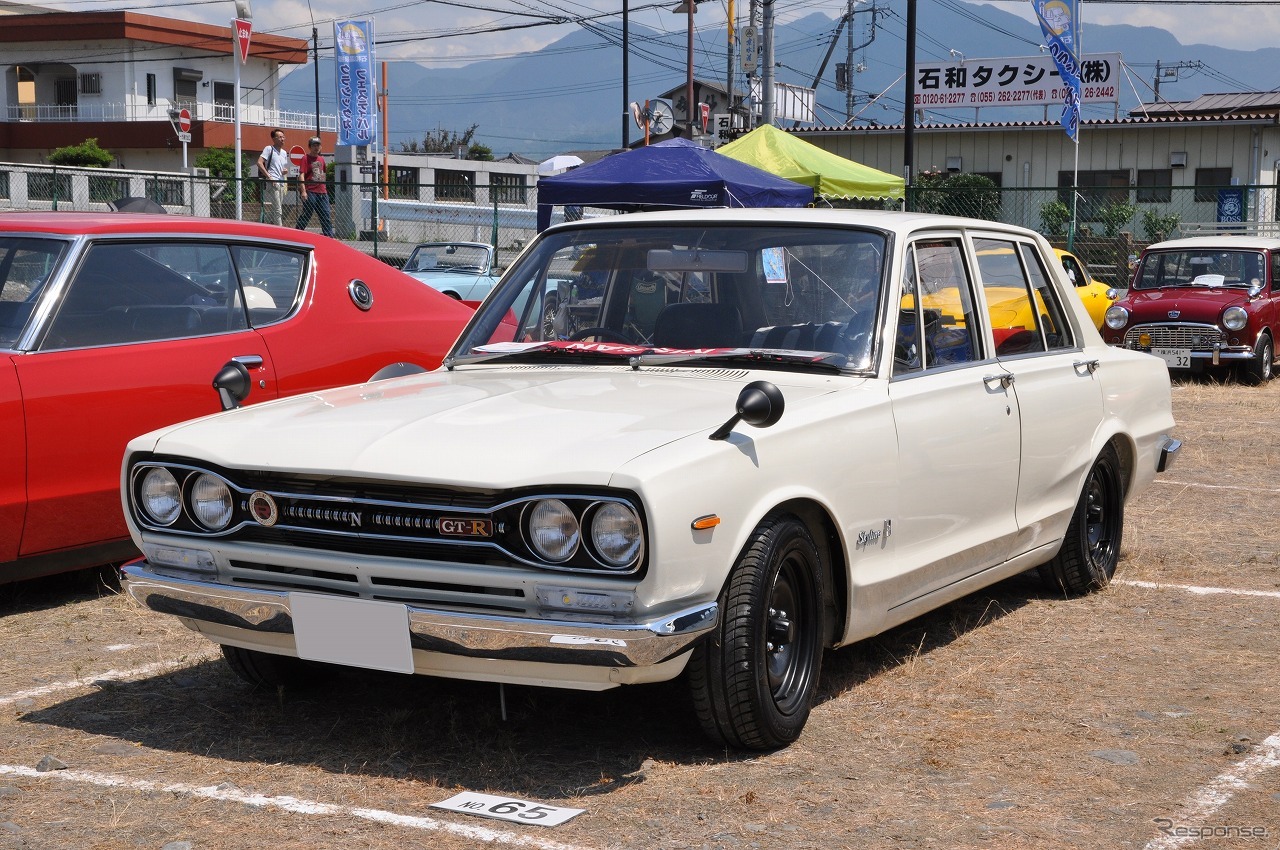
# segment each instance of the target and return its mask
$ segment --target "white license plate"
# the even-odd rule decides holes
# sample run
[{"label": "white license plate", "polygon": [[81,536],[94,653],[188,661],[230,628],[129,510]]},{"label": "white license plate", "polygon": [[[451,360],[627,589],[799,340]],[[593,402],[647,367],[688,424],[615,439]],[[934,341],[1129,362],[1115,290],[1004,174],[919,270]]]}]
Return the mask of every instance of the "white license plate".
[{"label": "white license plate", "polygon": [[289,593],[289,602],[292,615],[297,655],[302,659],[401,673],[414,673],[414,668],[410,639],[407,607],[402,604],[301,593]]},{"label": "white license plate", "polygon": [[1163,359],[1170,368],[1174,368],[1187,369],[1191,368],[1191,354],[1190,349],[1180,348],[1154,348],[1150,349],[1150,353]]}]

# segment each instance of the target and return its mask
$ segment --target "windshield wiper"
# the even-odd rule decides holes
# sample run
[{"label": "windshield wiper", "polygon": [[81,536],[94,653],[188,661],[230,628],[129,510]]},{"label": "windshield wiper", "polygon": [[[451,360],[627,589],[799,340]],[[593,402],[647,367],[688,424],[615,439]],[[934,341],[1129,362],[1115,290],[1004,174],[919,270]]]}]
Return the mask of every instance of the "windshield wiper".
[{"label": "windshield wiper", "polygon": [[683,352],[642,354],[632,360],[636,367],[647,365],[665,365],[693,361],[724,361],[741,362],[754,367],[781,366],[815,368],[826,371],[842,372],[850,361],[847,355],[837,353],[770,349],[741,348],[706,352]]},{"label": "windshield wiper", "polygon": [[615,350],[593,343],[568,343],[561,341],[548,341],[531,343],[503,343],[490,346],[484,346],[475,353],[446,357],[442,364],[451,372],[456,365],[470,365],[507,359],[519,359],[527,356],[536,358],[545,356],[578,358],[591,357],[619,360],[634,356],[634,346],[627,346],[627,350]]}]

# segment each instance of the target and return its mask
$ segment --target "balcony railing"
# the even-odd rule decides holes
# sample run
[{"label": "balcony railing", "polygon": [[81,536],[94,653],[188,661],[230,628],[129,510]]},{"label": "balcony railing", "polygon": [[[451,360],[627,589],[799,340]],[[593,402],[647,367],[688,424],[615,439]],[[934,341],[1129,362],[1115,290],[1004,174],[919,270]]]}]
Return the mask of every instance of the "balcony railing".
[{"label": "balcony railing", "polygon": [[[108,102],[94,102],[71,105],[45,104],[29,104],[9,105],[4,119],[9,122],[109,122],[168,121],[167,107],[157,105]],[[314,129],[316,125],[315,113],[273,109],[259,105],[245,104],[241,108],[241,122],[245,124],[293,129]],[[235,120],[231,103],[183,103],[191,112],[193,121],[211,121],[231,123]],[[337,116],[322,114],[320,118],[320,129],[333,132],[337,131]]]}]

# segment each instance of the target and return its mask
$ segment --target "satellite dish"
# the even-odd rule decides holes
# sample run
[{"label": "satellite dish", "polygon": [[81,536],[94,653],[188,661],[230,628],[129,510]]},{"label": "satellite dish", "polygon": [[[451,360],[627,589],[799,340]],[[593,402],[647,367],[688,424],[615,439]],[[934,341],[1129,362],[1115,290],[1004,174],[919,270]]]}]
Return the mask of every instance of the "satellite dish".
[{"label": "satellite dish", "polygon": [[639,129],[644,129],[645,125],[645,116],[644,111],[638,102],[633,101],[629,105],[630,112],[634,122]]},{"label": "satellite dish", "polygon": [[672,107],[670,102],[662,99],[656,99],[650,103],[650,113],[649,132],[655,135],[660,135],[667,132],[672,128],[674,119]]}]

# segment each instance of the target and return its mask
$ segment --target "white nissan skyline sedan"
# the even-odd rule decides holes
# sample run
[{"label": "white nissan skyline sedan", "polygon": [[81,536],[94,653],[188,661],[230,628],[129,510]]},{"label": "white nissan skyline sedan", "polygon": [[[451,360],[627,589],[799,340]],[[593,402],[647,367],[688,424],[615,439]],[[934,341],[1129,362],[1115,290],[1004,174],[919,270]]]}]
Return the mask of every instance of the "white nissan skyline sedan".
[{"label": "white nissan skyline sedan", "polygon": [[[468,325],[440,369],[245,407],[153,432],[130,442],[122,469],[123,505],[142,558],[122,570],[131,597],[218,642],[233,670],[253,684],[285,685],[336,665],[497,682],[594,690],[686,677],[703,730],[720,744],[757,751],[785,746],[801,734],[817,689],[823,650],[855,643],[1001,579],[1035,568],[1053,594],[1083,594],[1108,585],[1121,551],[1124,509],[1177,455],[1167,367],[1154,356],[1105,346],[1045,239],[1030,230],[984,221],[913,214],[825,210],[710,210],[630,215],[569,223],[545,231],[526,249]],[[244,399],[248,381],[220,382],[225,405]]]}]

